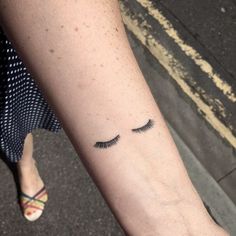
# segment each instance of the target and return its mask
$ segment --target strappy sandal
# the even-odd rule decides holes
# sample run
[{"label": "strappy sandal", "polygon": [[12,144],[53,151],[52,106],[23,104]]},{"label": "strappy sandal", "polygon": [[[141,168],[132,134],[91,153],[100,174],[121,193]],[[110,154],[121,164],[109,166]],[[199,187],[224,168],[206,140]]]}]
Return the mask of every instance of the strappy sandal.
[{"label": "strappy sandal", "polygon": [[23,214],[26,219],[30,221],[34,221],[38,219],[42,214],[46,203],[48,199],[48,195],[45,186],[44,186],[33,196],[32,197],[26,194],[21,191],[20,194],[20,201]]}]

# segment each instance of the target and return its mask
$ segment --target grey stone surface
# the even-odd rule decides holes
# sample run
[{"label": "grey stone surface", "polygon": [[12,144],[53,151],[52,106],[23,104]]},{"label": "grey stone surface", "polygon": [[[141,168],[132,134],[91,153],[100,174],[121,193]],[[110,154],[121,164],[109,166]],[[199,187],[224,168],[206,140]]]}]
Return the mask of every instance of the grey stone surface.
[{"label": "grey stone surface", "polygon": [[33,131],[34,137],[34,157],[38,164],[39,171],[44,181],[48,191],[49,199],[42,216],[36,222],[29,222],[25,220],[20,211],[20,207],[17,201],[17,194],[15,182],[12,173],[1,159],[0,162],[0,235],[13,236],[26,236],[31,235],[36,236],[47,235],[58,236],[79,235],[83,236],[92,235],[102,235],[106,236],[111,235],[124,235],[124,234],[104,200],[82,164],[74,149],[63,130],[56,134],[45,130],[38,129]]},{"label": "grey stone surface", "polygon": [[[226,189],[227,192],[231,192],[233,197],[233,200],[235,203],[236,199],[236,170],[234,167],[233,170],[220,181],[220,185],[225,189]],[[232,187],[233,186],[235,187]]]}]

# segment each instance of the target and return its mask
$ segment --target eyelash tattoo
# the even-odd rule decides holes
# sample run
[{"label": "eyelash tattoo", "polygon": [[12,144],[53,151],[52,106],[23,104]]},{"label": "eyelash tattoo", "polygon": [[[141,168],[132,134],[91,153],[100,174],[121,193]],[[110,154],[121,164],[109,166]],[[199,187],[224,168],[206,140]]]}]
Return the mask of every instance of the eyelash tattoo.
[{"label": "eyelash tattoo", "polygon": [[94,147],[101,148],[107,148],[117,143],[117,142],[120,138],[120,135],[117,135],[116,137],[109,141],[103,142],[96,142],[94,146]]},{"label": "eyelash tattoo", "polygon": [[133,132],[137,132],[138,133],[143,132],[152,127],[153,127],[154,123],[155,122],[151,119],[149,119],[148,123],[142,127],[138,128],[132,129]]},{"label": "eyelash tattoo", "polygon": [[[96,142],[94,145],[94,147],[99,148],[107,148],[111,146],[116,144],[120,138],[120,135],[117,135],[116,137],[109,141],[103,142]],[[132,129],[133,132],[138,132],[136,133],[144,132],[152,127],[153,127],[154,123],[154,120],[150,119],[149,119],[147,123],[143,126],[138,128]]]}]

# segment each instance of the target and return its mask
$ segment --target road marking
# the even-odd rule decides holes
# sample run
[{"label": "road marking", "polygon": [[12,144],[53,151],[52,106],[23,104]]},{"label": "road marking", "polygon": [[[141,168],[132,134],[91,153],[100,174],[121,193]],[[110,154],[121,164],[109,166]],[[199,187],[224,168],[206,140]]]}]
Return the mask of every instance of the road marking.
[{"label": "road marking", "polygon": [[174,28],[172,24],[167,20],[157,8],[155,8],[150,0],[135,0],[139,3],[146,9],[148,10],[149,14],[157,20],[162,26],[165,31],[176,43],[182,50],[188,56],[201,68],[201,70],[207,74],[209,78],[211,78],[217,88],[219,88],[227,98],[233,102],[236,102],[236,96],[232,90],[232,87],[226,82],[221,79],[219,74],[217,74],[209,63],[205,60],[202,57],[194,48],[189,45],[186,44],[180,37],[178,33]]},{"label": "road marking", "polygon": [[141,14],[135,16],[131,14],[128,8],[126,8],[124,4],[120,1],[120,8],[122,13],[122,17],[124,22],[127,27],[136,37],[152,54],[167,71],[170,75],[178,84],[182,89],[192,100],[196,105],[198,110],[213,128],[234,147],[236,148],[236,139],[229,128],[228,128],[216,117],[214,113],[209,106],[205,103],[203,101],[197,92],[194,93],[189,85],[185,81],[186,76],[190,76],[179,61],[164,48],[151,34],[151,30],[147,30],[152,28],[143,18],[141,24],[139,23],[138,18]]}]

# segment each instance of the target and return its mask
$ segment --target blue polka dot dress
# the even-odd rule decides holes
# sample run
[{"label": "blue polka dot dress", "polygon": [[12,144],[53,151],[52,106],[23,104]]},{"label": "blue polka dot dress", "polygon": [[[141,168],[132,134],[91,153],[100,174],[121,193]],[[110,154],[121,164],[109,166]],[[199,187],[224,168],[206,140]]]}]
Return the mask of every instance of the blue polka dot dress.
[{"label": "blue polka dot dress", "polygon": [[10,162],[16,162],[20,160],[22,156],[25,136],[34,129],[41,128],[54,132],[57,132],[62,128],[57,118],[48,105],[37,86],[13,47],[0,27],[0,139],[1,157]]}]

